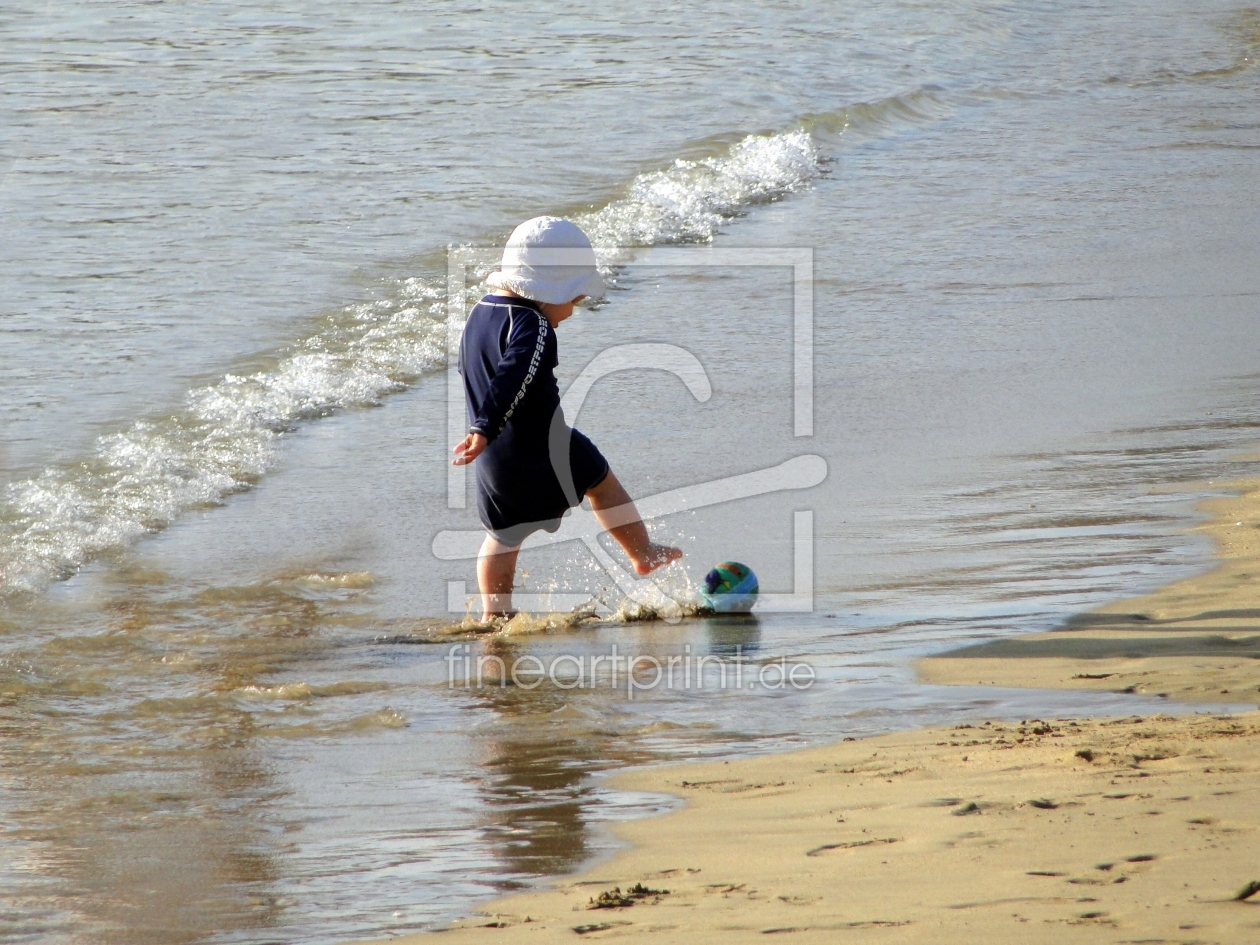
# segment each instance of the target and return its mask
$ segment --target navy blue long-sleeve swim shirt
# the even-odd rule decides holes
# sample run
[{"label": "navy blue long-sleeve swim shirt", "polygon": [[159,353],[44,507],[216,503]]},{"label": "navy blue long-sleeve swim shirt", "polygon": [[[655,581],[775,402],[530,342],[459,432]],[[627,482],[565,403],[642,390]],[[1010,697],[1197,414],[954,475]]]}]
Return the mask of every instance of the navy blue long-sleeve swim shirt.
[{"label": "navy blue long-sleeve swim shirt", "polygon": [[515,546],[534,529],[556,530],[564,513],[579,502],[587,490],[599,484],[608,473],[608,464],[597,448],[577,430],[569,430],[568,480],[562,484],[548,449],[553,418],[563,419],[555,370],[559,359],[555,332],[533,300],[489,294],[474,307],[466,323],[460,345],[460,371],[463,378],[470,432],[482,433],[490,443],[474,463],[477,478],[479,515],[485,527],[503,543]]},{"label": "navy blue long-sleeve swim shirt", "polygon": [[489,295],[475,306],[465,326],[460,347],[460,371],[463,377],[469,418],[469,431],[480,433],[491,441],[496,440],[512,420],[515,433],[540,431],[545,439],[560,401],[554,370],[558,362],[555,333],[535,302],[517,298]]}]

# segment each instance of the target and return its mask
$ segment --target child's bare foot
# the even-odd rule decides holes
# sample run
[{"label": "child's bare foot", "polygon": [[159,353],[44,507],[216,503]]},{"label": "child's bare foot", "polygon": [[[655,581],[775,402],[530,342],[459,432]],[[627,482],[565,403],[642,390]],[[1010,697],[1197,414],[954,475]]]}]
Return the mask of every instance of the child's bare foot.
[{"label": "child's bare foot", "polygon": [[649,543],[646,553],[641,556],[637,556],[632,559],[634,568],[637,574],[644,576],[659,568],[678,560],[684,555],[680,548],[653,543]]},{"label": "child's bare foot", "polygon": [[493,612],[487,611],[483,612],[480,622],[482,626],[493,629],[499,629],[517,615],[518,611],[513,610],[511,611]]}]

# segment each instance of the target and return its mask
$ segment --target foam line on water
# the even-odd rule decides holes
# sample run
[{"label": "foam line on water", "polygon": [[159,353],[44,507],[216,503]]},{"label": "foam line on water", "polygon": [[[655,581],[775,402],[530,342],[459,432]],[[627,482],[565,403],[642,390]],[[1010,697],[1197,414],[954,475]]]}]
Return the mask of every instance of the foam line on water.
[{"label": "foam line on water", "polygon": [[88,458],[10,485],[0,517],[0,592],[31,591],[71,575],[90,559],[161,529],[192,508],[212,506],[254,484],[275,461],[279,438],[298,424],[347,407],[373,405],[420,375],[445,366],[445,302],[435,286],[419,278],[401,281],[394,299],[351,307],[276,359],[273,367],[244,376],[229,373],[213,384],[190,391],[183,407],[163,417],[137,421],[123,431],[99,438]]},{"label": "foam line on water", "polygon": [[711,241],[725,223],[757,204],[774,201],[806,185],[820,174],[821,162],[816,144],[806,130],[798,130],[774,135],[750,135],[734,145],[727,155],[699,160],[678,160],[665,169],[640,175],[633,180],[625,196],[575,220],[598,246],[648,246]]}]

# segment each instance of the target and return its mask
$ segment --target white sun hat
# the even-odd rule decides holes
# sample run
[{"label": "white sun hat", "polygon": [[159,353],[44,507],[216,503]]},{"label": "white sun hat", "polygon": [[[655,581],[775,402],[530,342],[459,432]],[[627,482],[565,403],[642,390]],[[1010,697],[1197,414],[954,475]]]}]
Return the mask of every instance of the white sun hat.
[{"label": "white sun hat", "polygon": [[500,270],[489,275],[486,280],[491,287],[508,290],[530,300],[551,304],[562,304],[581,296],[597,299],[604,295],[606,285],[596,267],[596,257],[589,239],[579,226],[569,221],[552,216],[539,216],[521,223],[511,234],[504,249]]}]

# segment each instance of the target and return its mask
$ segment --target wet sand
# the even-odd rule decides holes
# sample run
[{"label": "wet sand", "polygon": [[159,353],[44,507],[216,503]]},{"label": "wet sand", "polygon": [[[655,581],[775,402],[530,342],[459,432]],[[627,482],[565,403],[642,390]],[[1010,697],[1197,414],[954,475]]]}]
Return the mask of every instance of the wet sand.
[{"label": "wet sand", "polygon": [[[547,889],[504,898],[443,934],[443,941],[508,943],[642,938],[658,942],[761,941],[770,933],[794,942],[1256,942],[1260,935],[1260,864],[1254,852],[1260,794],[1260,712],[1104,719],[995,722],[890,735],[775,756],[635,771],[616,778],[619,788],[674,794],[686,803],[670,815],[617,827],[629,850]],[[937,683],[1109,689],[1161,694],[1182,702],[1256,702],[1260,660],[1260,481],[1237,484],[1241,494],[1207,503],[1221,564],[1211,572],[1082,616],[1062,630],[969,648],[919,663],[922,678]]]},{"label": "wet sand", "polygon": [[1174,583],[1146,596],[1122,600],[1073,619],[1062,629],[978,645],[919,662],[917,668],[923,680],[941,684],[991,684],[1012,687],[1099,689],[1151,694],[1182,702],[1260,703],[1260,554],[1260,479],[1233,483],[1239,494],[1212,499],[1201,506],[1212,518],[1199,528],[1213,538],[1219,562],[1210,572]]}]

